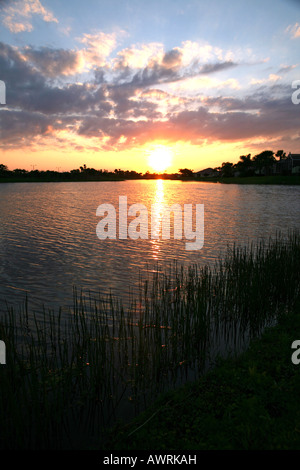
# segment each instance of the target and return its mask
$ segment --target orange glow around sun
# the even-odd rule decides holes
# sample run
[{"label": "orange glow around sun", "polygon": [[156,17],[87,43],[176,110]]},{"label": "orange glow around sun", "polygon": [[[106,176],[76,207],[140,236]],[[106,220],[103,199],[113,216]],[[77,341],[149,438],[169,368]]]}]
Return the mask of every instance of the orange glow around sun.
[{"label": "orange glow around sun", "polygon": [[163,172],[172,165],[172,156],[173,156],[172,152],[169,148],[162,145],[158,145],[160,146],[156,146],[153,150],[149,151],[148,159],[148,163],[151,168],[156,172]]}]

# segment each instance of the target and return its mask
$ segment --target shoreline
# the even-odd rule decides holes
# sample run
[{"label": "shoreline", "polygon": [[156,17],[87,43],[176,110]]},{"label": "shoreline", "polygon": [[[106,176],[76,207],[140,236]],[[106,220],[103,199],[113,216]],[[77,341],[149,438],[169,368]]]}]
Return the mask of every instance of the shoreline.
[{"label": "shoreline", "polygon": [[299,366],[291,361],[293,350],[291,346],[296,337],[300,327],[299,298],[291,312],[281,316],[275,326],[266,328],[260,337],[252,340],[248,348],[239,355],[218,360],[215,367],[195,382],[188,383],[174,390],[163,394],[150,406],[129,423],[120,423],[109,431],[106,443],[100,450],[151,450],[162,451],[171,449],[175,451],[240,450],[300,450],[300,434],[298,428],[300,414],[297,398],[299,394]]},{"label": "shoreline", "polygon": [[300,185],[300,175],[273,175],[269,176],[258,176],[244,177],[240,177],[208,178],[210,177],[198,179],[196,181],[217,183],[226,184],[254,184],[277,185]]},{"label": "shoreline", "polygon": [[[0,436],[1,445],[8,449],[102,449],[102,447],[145,450],[147,444],[151,450],[253,448],[262,444],[285,448],[296,444],[300,451],[300,433],[297,428],[300,418],[300,412],[297,401],[300,389],[299,368],[291,360],[293,351],[291,347],[300,329],[299,300],[299,272],[300,234],[296,231],[290,233],[288,240],[279,236],[265,244],[262,240],[245,251],[236,247],[211,270],[207,267],[184,271],[175,265],[173,271],[165,270],[147,283],[147,276],[140,280],[141,302],[126,310],[111,293],[107,302],[74,291],[74,303],[65,318],[46,308],[40,314],[28,308],[28,298],[20,309],[9,308],[0,323],[0,338],[7,347],[7,366],[3,370],[0,409],[3,424]],[[260,338],[268,325],[273,325],[280,319],[290,322],[288,331],[281,325],[277,331],[278,339],[266,340],[264,349],[260,344],[248,362],[240,369],[241,348],[248,347],[248,338]],[[216,368],[223,353],[232,352],[229,367]],[[134,419],[137,410],[148,405],[146,412]],[[184,388],[176,389],[181,380],[190,381]],[[226,351],[220,348],[225,340]],[[213,366],[212,372],[207,371],[207,366]],[[54,430],[50,438],[49,429]]]},{"label": "shoreline", "polygon": [[192,178],[180,178],[182,177],[175,178],[162,175],[155,178],[126,178],[82,179],[59,179],[27,178],[0,178],[0,183],[46,183],[89,182],[113,182],[128,181],[155,180],[159,179],[166,180],[188,182],[199,182],[227,184],[248,184],[283,185],[300,185],[300,175],[282,175],[263,176],[241,177],[230,177],[216,178],[212,177]]}]

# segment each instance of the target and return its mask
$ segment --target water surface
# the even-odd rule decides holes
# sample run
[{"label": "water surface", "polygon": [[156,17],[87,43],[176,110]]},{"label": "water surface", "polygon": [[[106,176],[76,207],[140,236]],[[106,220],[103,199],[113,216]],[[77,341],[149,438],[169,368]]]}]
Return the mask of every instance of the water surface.
[{"label": "water surface", "polygon": [[[212,263],[226,252],[228,246],[235,242],[242,245],[262,237],[274,236],[277,232],[300,227],[300,186],[232,185],[161,180],[143,181],[43,183],[8,183],[0,185],[0,311],[6,310],[6,305],[16,305],[23,301],[27,292],[32,307],[38,308],[42,305],[52,308],[73,305],[73,285],[85,292],[102,293],[112,292],[122,297],[137,286],[139,274],[155,268],[157,264],[164,267],[175,260],[184,265]],[[183,204],[204,204],[204,247],[197,251],[187,251],[185,247],[186,239],[174,240],[171,231],[171,239],[123,240],[99,240],[96,234],[96,226],[100,219],[96,215],[97,206],[107,202],[118,208],[119,196],[127,196],[128,206],[135,203],[144,204],[150,213],[152,204]]]}]

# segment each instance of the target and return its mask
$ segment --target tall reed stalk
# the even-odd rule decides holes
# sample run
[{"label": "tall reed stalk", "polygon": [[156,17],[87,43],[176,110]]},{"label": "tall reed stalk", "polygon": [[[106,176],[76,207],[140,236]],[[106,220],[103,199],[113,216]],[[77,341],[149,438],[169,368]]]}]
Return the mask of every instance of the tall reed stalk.
[{"label": "tall reed stalk", "polygon": [[234,246],[229,249],[227,256],[212,267],[195,265],[187,268],[174,264],[164,269],[158,269],[140,280],[139,296],[132,298],[126,307],[111,294],[104,298],[83,295],[74,288],[74,306],[66,313],[44,310],[40,313],[29,311],[27,298],[19,310],[10,307],[1,319],[0,338],[5,342],[7,350],[7,365],[1,366],[0,413],[0,448],[24,449],[55,448],[84,448],[98,443],[107,426],[122,418],[126,419],[148,404],[159,392],[200,376],[213,361],[215,354],[237,350],[251,338],[260,334],[266,326],[275,322],[280,314],[286,314],[299,296],[300,276],[300,232],[290,232],[286,238],[278,235],[273,239],[263,240],[244,248]]}]

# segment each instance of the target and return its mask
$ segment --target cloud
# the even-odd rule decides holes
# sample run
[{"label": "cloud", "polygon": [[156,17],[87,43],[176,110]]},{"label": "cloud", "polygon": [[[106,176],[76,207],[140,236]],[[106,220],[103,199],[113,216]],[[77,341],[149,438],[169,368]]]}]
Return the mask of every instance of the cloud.
[{"label": "cloud", "polygon": [[184,41],[181,47],[174,47],[172,50],[165,51],[162,43],[152,43],[132,46],[119,51],[116,58],[112,60],[112,70],[117,73],[114,78],[114,84],[129,84],[140,88],[178,81],[183,79],[200,75],[207,75],[223,71],[239,65],[229,58],[232,55],[223,51],[219,48],[206,44],[202,45],[196,42]]},{"label": "cloud", "polygon": [[18,33],[26,31],[29,32],[33,30],[32,20],[34,15],[41,17],[45,22],[53,22],[58,23],[57,19],[52,12],[43,7],[39,0],[15,0],[11,2],[4,2],[1,7],[2,15],[2,22],[4,26],[14,33]]},{"label": "cloud", "polygon": [[281,66],[277,73],[280,74],[285,74],[292,70],[298,66],[298,64],[294,64],[292,65],[286,65]]},{"label": "cloud", "polygon": [[[290,104],[290,96],[286,95],[273,99],[271,89],[263,89],[255,96],[250,96],[244,99],[220,97],[204,101],[202,106],[193,111],[185,110],[169,115],[167,120],[163,119],[134,121],[130,119],[100,117],[96,119],[91,116],[84,117],[78,130],[81,135],[89,137],[106,136],[106,148],[121,147],[120,140],[122,136],[127,139],[122,147],[127,148],[136,145],[142,145],[155,139],[162,139],[169,142],[184,141],[199,144],[204,141],[211,142],[219,141],[226,142],[239,141],[249,139],[273,139],[279,136],[288,136],[298,133],[297,119],[298,115],[298,109]],[[277,92],[275,85],[273,93]],[[217,110],[212,112],[212,106]]]},{"label": "cloud", "polygon": [[275,82],[273,81],[277,81],[281,79],[282,79],[282,77],[276,74],[270,74],[269,76],[269,80]]},{"label": "cloud", "polygon": [[296,39],[300,37],[300,27],[299,23],[295,23],[294,25],[290,25],[286,28],[285,32],[289,34],[292,39]]},{"label": "cloud", "polygon": [[27,111],[5,110],[1,110],[0,113],[2,118],[1,123],[1,141],[0,148],[7,150],[11,148],[22,148],[28,146],[32,146],[33,141],[38,137],[43,136],[47,133],[47,129],[51,122],[50,118],[40,113],[34,113]]},{"label": "cloud", "polygon": [[283,78],[279,75],[277,74],[268,74],[270,75],[266,78],[262,79],[258,79],[252,78],[250,82],[251,85],[260,85],[272,82],[275,82],[280,80]]},{"label": "cloud", "polygon": [[170,85],[170,87],[174,93],[184,93],[191,96],[199,95],[204,92],[207,93],[207,90],[227,89],[227,88],[236,90],[240,88],[239,81],[233,78],[230,78],[226,80],[220,80],[214,77],[200,74],[200,76],[188,77]]},{"label": "cloud", "polygon": [[44,86],[45,78],[31,66],[29,62],[23,57],[21,52],[16,48],[0,42],[0,62],[1,78],[5,81],[8,95],[8,102],[11,102],[12,94],[16,94],[20,92],[26,93],[26,89],[33,94],[37,90],[42,86]]},{"label": "cloud", "polygon": [[[139,59],[135,63],[130,52],[136,47],[125,49],[115,56],[116,61],[110,59],[110,54],[116,47],[118,36],[96,33],[81,37],[83,48],[75,51],[45,47],[39,48],[30,47],[20,48],[0,43],[0,59],[1,79],[6,82],[8,109],[1,108],[2,128],[1,148],[22,148],[26,146],[45,145],[50,142],[68,148],[78,148],[84,143],[106,149],[129,148],[159,139],[171,142],[184,141],[199,145],[204,141],[240,141],[244,139],[268,139],[298,135],[299,109],[291,104],[291,88],[279,81],[279,74],[270,74],[266,82],[248,88],[247,94],[236,78],[231,75],[217,79],[214,75],[226,70],[230,72],[237,64],[220,56],[217,61],[214,51],[207,61],[194,60],[187,62],[182,48],[176,47],[166,52],[160,45],[141,46]],[[81,62],[82,54],[91,55],[88,65],[94,74],[81,83],[70,82],[70,75],[87,68],[86,62]]]},{"label": "cloud", "polygon": [[45,76],[54,78],[63,75],[71,75],[82,71],[84,64],[83,59],[80,52],[76,51],[61,49],[53,49],[46,47],[42,47],[38,49],[31,47],[26,47],[23,51],[23,57],[28,60]]},{"label": "cloud", "polygon": [[[0,61],[1,77],[6,84],[7,102],[11,108],[41,112],[46,115],[48,114],[75,113],[87,112],[101,107],[104,112],[109,112],[112,106],[108,102],[106,97],[104,88],[89,83],[83,84],[66,84],[60,87],[54,85],[48,80],[50,67],[50,76],[53,71],[51,67],[48,63],[49,59],[49,51],[40,51],[43,57],[37,55],[39,64],[42,70],[35,67],[23,53],[16,48],[0,42]],[[61,50],[53,51],[55,57],[59,56],[60,60],[51,65],[61,72],[65,70],[61,68],[64,55]],[[66,67],[70,67],[75,63],[72,58],[71,64],[65,64]],[[37,51],[25,49],[28,54]]]},{"label": "cloud", "polygon": [[162,60],[162,65],[167,68],[177,68],[181,65],[182,57],[182,52],[177,48],[175,48],[165,53]]},{"label": "cloud", "polygon": [[[291,106],[290,99],[290,87],[275,85],[270,87],[262,87],[258,93],[241,99],[237,98],[227,98],[219,97],[203,101],[206,105],[193,112],[185,111],[171,118],[171,122],[179,126],[183,133],[187,136],[189,135],[210,140],[227,141],[225,140],[236,141],[245,139],[262,137],[266,139],[271,136],[297,134],[297,127],[298,111],[296,106]],[[216,111],[211,111],[212,105]],[[280,90],[281,96],[278,95]]]},{"label": "cloud", "polygon": [[143,88],[143,87],[178,79],[180,72],[182,54],[178,47],[166,52],[165,52],[162,44],[158,43],[149,43],[151,44],[130,47],[118,52],[117,59],[113,61],[113,68],[117,75],[114,81],[118,85],[123,84]]},{"label": "cloud", "polygon": [[118,83],[127,79],[126,83],[134,86],[140,88],[148,87],[160,84],[169,83],[180,81],[190,78],[195,78],[199,75],[209,75],[224,70],[225,70],[238,65],[231,62],[205,64],[199,67],[198,64],[194,64],[194,67],[181,67],[182,54],[174,49],[164,54],[161,60],[153,59],[142,69],[138,70],[132,75],[133,71],[126,67],[126,73],[122,72],[118,78]]},{"label": "cloud", "polygon": [[231,61],[224,61],[226,62],[221,62],[209,64],[206,64],[202,66],[199,72],[202,74],[209,74],[220,71],[228,69],[234,67],[236,67],[238,64]]},{"label": "cloud", "polygon": [[152,42],[151,43],[139,45],[134,45],[130,47],[123,49],[117,53],[117,57],[113,61],[113,66],[115,70],[122,70],[141,69],[145,68],[148,64],[152,62],[159,61],[163,58],[164,54],[164,48],[162,43]]},{"label": "cloud", "polygon": [[93,34],[85,34],[77,40],[84,46],[81,51],[83,59],[87,68],[91,68],[95,66],[99,67],[106,65],[106,61],[112,51],[116,48],[117,44],[117,33],[111,33],[97,32]]},{"label": "cloud", "polygon": [[141,88],[164,83],[169,83],[181,79],[182,77],[176,66],[174,67],[171,66],[169,67],[161,63],[155,62],[140,71],[136,72],[132,78],[130,84],[136,87]]},{"label": "cloud", "polygon": [[209,44],[201,44],[197,42],[188,40],[183,42],[180,49],[182,53],[182,62],[184,66],[188,66],[192,64],[201,62],[204,63],[214,59],[217,57],[220,61],[221,57],[221,53],[220,49],[214,49],[214,47]]}]

